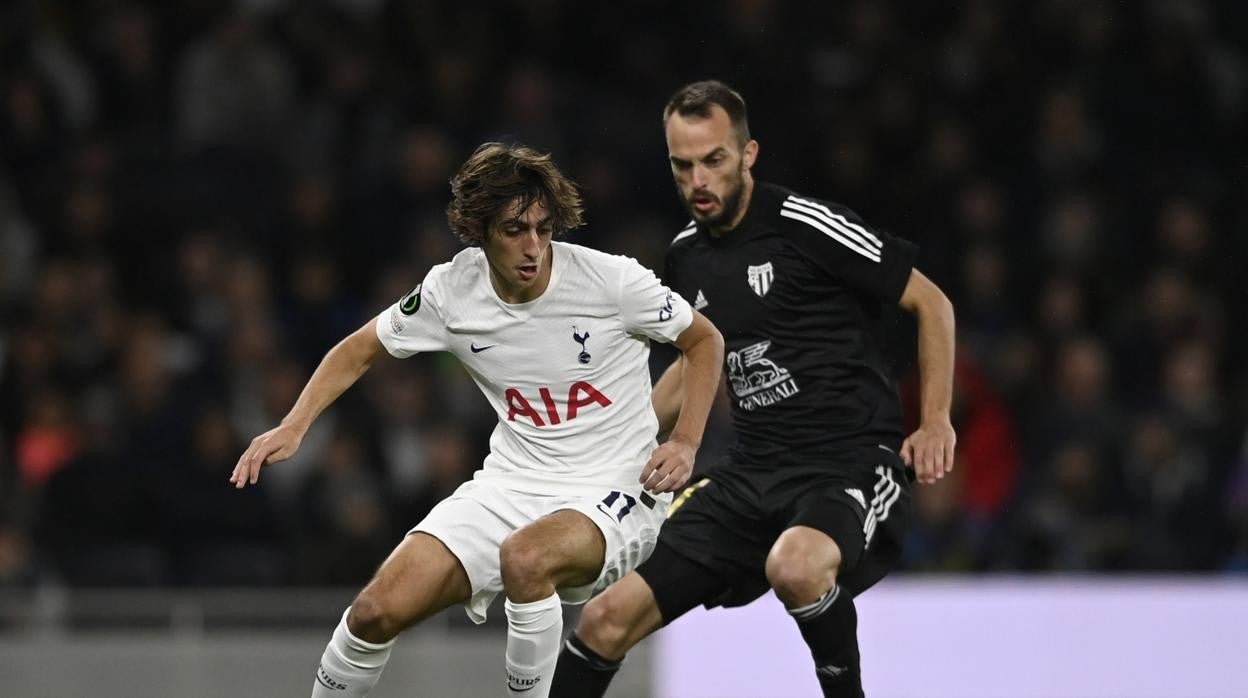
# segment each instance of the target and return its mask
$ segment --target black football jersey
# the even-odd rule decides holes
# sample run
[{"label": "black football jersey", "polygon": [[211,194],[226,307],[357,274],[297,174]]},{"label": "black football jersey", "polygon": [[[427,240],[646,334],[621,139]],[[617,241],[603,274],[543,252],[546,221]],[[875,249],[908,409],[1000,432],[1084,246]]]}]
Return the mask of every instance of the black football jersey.
[{"label": "black football jersey", "polygon": [[916,245],[871,228],[845,206],[796,194],[775,185],[756,182],[746,215],[736,229],[718,238],[693,222],[674,239],[666,259],[665,281],[717,326],[725,338],[725,367],[738,441],[732,451],[733,461],[767,466],[782,455],[798,458],[882,446],[897,450],[903,435],[898,395],[881,348],[883,309],[899,301],[917,256]]}]

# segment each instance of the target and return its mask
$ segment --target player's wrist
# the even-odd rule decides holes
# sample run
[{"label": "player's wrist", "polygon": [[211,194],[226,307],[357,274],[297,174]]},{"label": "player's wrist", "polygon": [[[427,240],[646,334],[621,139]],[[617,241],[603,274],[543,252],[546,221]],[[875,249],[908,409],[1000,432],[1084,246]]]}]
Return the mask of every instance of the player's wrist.
[{"label": "player's wrist", "polygon": [[301,438],[310,428],[311,420],[309,420],[289,415],[281,421],[280,426],[294,430]]},{"label": "player's wrist", "polygon": [[685,446],[695,451],[700,447],[701,441],[701,435],[695,436],[683,432],[678,428],[671,433],[667,442],[675,442]]},{"label": "player's wrist", "polygon": [[934,410],[930,412],[924,412],[921,419],[921,426],[936,425],[947,425],[951,424],[950,412],[947,408],[942,410]]}]

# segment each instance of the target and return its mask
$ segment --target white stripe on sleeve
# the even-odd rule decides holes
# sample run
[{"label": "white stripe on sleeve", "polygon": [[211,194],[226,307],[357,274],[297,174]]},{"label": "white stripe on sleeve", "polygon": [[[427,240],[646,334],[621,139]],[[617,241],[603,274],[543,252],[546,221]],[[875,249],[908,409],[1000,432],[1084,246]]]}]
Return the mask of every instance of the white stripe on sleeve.
[{"label": "white stripe on sleeve", "polygon": [[838,221],[845,226],[853,230],[874,244],[877,248],[882,246],[882,242],[873,233],[861,226],[850,221],[840,214],[834,213],[824,205],[816,202],[810,201],[794,196],[790,196],[787,200],[800,204],[806,205],[816,209],[827,215],[830,218]]},{"label": "white stripe on sleeve", "polygon": [[848,248],[877,263],[881,261],[879,251],[865,245],[859,240],[852,238],[842,230],[833,227],[805,212],[789,208],[787,202],[780,212],[781,216],[805,223],[836,240]]}]

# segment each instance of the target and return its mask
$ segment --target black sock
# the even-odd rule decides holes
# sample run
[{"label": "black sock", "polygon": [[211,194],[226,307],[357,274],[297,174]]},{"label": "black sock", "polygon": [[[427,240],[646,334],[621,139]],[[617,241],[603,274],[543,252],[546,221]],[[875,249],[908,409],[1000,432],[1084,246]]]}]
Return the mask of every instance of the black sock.
[{"label": "black sock", "polygon": [[795,619],[815,661],[817,677],[826,698],[863,698],[859,650],[856,633],[857,613],[850,593],[835,585],[823,598],[811,605],[788,610]]},{"label": "black sock", "polygon": [[623,661],[613,661],[602,657],[583,642],[574,632],[569,637],[559,655],[554,676],[552,680],[549,698],[599,698],[604,695],[610,683]]}]

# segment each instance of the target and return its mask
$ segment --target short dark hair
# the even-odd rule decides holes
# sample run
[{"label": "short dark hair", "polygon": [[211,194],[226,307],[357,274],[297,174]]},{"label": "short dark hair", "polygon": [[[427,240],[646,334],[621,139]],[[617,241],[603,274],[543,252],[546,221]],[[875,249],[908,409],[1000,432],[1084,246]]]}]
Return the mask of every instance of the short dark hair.
[{"label": "short dark hair", "polygon": [[482,246],[491,226],[513,201],[519,199],[522,212],[540,200],[548,210],[552,228],[556,236],[583,224],[583,208],[581,196],[575,183],[561,173],[548,153],[542,153],[525,146],[490,142],[480,145],[451,179],[452,199],[447,209],[448,224],[456,236],[467,245]]},{"label": "short dark hair", "polygon": [[669,100],[664,109],[663,116],[664,125],[674,112],[684,117],[695,116],[702,118],[710,118],[712,106],[717,105],[724,109],[737,136],[740,146],[744,146],[750,139],[746,103],[741,95],[723,82],[716,80],[706,80],[688,84],[678,90]]}]

